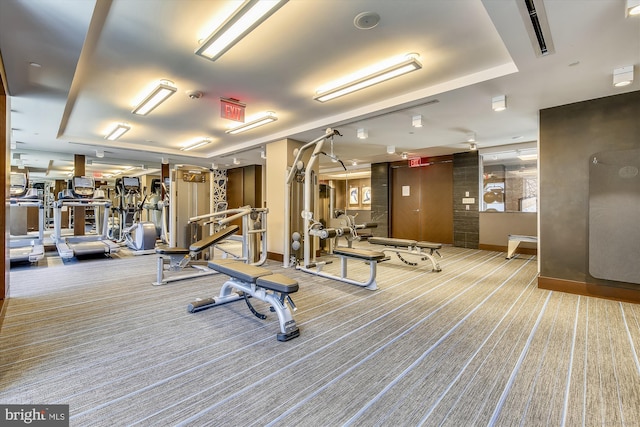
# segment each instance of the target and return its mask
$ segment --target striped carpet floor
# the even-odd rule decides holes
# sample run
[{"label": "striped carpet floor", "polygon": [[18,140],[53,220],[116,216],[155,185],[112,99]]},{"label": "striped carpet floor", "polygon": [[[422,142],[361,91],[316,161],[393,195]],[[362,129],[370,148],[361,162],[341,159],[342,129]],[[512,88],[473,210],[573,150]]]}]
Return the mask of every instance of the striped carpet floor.
[{"label": "striped carpet floor", "polygon": [[[411,268],[396,259],[379,264],[377,292],[268,263],[266,267],[298,279],[301,290],[292,296],[299,310],[294,314],[302,335],[286,343],[276,341],[277,316],[271,313],[265,321],[253,317],[242,301],[189,315],[185,307],[197,297],[215,296],[226,277],[216,275],[154,287],[156,259],[154,255],[134,257],[123,252],[111,259],[90,259],[44,267],[19,267],[11,270],[11,296],[0,332],[0,403],[70,404],[70,425],[85,426],[340,426],[488,425],[509,426],[640,426],[640,306],[536,289],[536,259],[522,256],[506,261],[504,253],[444,247],[441,273],[432,273],[427,262]],[[366,276],[369,268],[363,263],[350,262],[350,277]],[[325,267],[325,271],[339,271],[339,261]],[[266,314],[269,308],[257,300],[255,307]]]}]

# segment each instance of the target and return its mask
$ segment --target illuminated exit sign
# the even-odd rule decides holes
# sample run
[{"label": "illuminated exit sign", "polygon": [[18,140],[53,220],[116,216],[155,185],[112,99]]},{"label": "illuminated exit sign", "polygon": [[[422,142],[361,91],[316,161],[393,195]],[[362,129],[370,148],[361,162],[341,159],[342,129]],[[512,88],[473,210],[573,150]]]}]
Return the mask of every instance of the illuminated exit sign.
[{"label": "illuminated exit sign", "polygon": [[245,119],[245,111],[246,105],[239,102],[238,100],[221,98],[221,110],[220,108],[222,118],[244,123]]},{"label": "illuminated exit sign", "polygon": [[421,158],[413,158],[409,160],[409,166],[412,167],[417,167],[421,166]]}]

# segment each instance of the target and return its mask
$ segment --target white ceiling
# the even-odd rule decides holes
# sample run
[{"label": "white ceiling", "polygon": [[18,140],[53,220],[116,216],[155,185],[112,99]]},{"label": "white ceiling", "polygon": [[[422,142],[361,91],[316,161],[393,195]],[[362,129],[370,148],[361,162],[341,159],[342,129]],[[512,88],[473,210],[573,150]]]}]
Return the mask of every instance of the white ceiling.
[{"label": "white ceiling", "polygon": [[[538,140],[538,110],[551,107],[640,89],[640,17],[625,17],[625,0],[548,0],[544,2],[555,53],[541,57],[536,56],[517,3],[525,0],[291,0],[214,63],[194,54],[201,30],[229,1],[179,0],[1,0],[0,5],[0,47],[11,104],[11,142],[15,144],[13,165],[20,159],[33,176],[61,177],[73,168],[73,153],[87,156],[87,173],[113,173],[134,165],[126,174],[143,173],[142,165],[153,171],[165,156],[173,163],[231,167],[234,156],[244,164],[263,163],[259,153],[267,143],[289,137],[305,142],[321,136],[327,127],[336,127],[344,136],[335,140],[335,152],[347,165],[396,160],[403,151],[422,156],[444,155],[468,150],[467,134],[475,131],[479,149]],[[313,100],[316,87],[388,57],[414,52],[420,55],[423,69],[325,103]],[[246,104],[246,116],[268,110],[276,113],[279,121],[236,136],[224,133],[231,121],[220,118],[220,98],[235,98]],[[131,115],[131,102],[152,80],[171,79],[179,91],[146,117]],[[613,88],[612,69],[634,64],[637,77],[631,86]],[[377,27],[363,31],[354,26],[354,17],[365,11],[377,12],[381,18]],[[133,128],[116,142],[107,142],[102,136],[112,122],[126,122]],[[179,151],[181,146],[196,137],[211,137],[213,144],[188,152]],[[498,113],[491,111],[491,97],[506,94],[508,110]],[[424,128],[411,128],[411,118],[418,113],[424,115]],[[204,97],[194,100],[186,95],[189,90],[203,91]],[[357,128],[368,130],[368,140],[356,139]],[[397,155],[386,154],[386,145],[395,145]],[[96,149],[105,151],[105,159],[96,159]]]}]

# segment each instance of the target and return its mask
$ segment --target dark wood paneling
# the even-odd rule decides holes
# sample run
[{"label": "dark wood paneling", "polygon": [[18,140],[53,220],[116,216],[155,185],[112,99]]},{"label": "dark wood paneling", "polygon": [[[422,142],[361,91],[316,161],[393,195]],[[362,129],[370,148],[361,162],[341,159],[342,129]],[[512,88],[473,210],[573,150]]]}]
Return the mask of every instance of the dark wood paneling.
[{"label": "dark wood paneling", "polygon": [[[392,197],[391,208],[392,212],[391,229],[391,237],[396,238],[420,240],[421,230],[420,205],[421,191],[421,175],[419,169],[405,167],[394,167],[392,170]],[[406,190],[403,196],[403,187]]]},{"label": "dark wood paneling", "polygon": [[420,223],[422,224],[420,236],[420,241],[429,241],[449,244],[453,243],[453,163],[449,162],[437,163],[419,168],[421,177]]},{"label": "dark wood paneling", "polygon": [[[431,159],[428,165],[415,168],[410,168],[405,165],[396,165],[392,167],[391,178],[391,236],[395,238],[403,238],[424,241],[430,241],[449,244],[453,242],[453,165],[448,157],[441,159]],[[404,186],[409,186],[409,196],[402,196],[402,190]]]}]

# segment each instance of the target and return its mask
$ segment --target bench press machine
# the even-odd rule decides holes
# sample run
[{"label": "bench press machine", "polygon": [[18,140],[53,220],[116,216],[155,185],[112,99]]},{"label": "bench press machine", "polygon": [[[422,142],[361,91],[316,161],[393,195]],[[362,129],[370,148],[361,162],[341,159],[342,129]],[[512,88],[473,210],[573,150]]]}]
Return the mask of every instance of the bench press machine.
[{"label": "bench press machine", "polygon": [[[424,261],[429,260],[432,264],[432,272],[440,272],[441,268],[433,255],[436,254],[440,257],[442,257],[438,251],[442,246],[442,244],[423,241],[417,241],[408,239],[404,239],[377,237],[368,238],[369,243],[376,245],[381,245],[386,247],[381,251],[395,253],[401,261],[410,266],[416,266],[417,262],[410,261],[401,254],[418,257],[419,261]],[[429,250],[429,253],[422,250]]]},{"label": "bench press machine", "polygon": [[[157,280],[152,284],[156,286],[163,285],[175,281],[215,274],[216,272],[208,268],[205,263],[194,261],[198,254],[212,246],[221,242],[237,232],[240,228],[236,225],[231,225],[215,233],[210,236],[193,243],[188,248],[176,247],[159,247],[155,249],[158,255],[157,264]],[[183,270],[189,265],[194,268],[198,272],[172,277],[165,277],[164,273],[165,269],[165,265],[169,265],[165,270],[174,271],[179,271]]]},{"label": "bench press machine", "polygon": [[[287,341],[299,336],[300,332],[291,313],[297,309],[289,294],[297,292],[299,287],[297,281],[281,274],[276,274],[265,268],[229,259],[209,261],[208,266],[213,270],[229,276],[229,280],[222,285],[219,296],[196,300],[187,306],[188,312],[193,313],[238,300],[243,298],[253,314],[262,320],[266,319],[266,315],[258,313],[249,301],[249,296],[272,305],[271,309],[277,313],[280,327],[280,331],[276,336],[278,341]],[[240,292],[232,292],[232,288],[237,290]]]},{"label": "bench press machine", "polygon": [[[332,261],[319,261],[311,262],[302,266],[298,265],[297,269],[316,275],[363,287],[369,290],[377,290],[377,284],[376,280],[377,270],[377,264],[387,259],[386,255],[380,251],[348,247],[335,247],[332,253],[340,258],[341,267],[339,276],[322,271],[323,267]],[[364,261],[368,264],[370,269],[369,278],[364,281],[360,281],[353,279],[347,277],[348,273],[348,261],[350,258]],[[318,237],[322,239],[327,239],[339,237],[349,233],[351,229],[349,227],[339,228],[325,228],[316,222],[309,231],[309,235]]]}]

